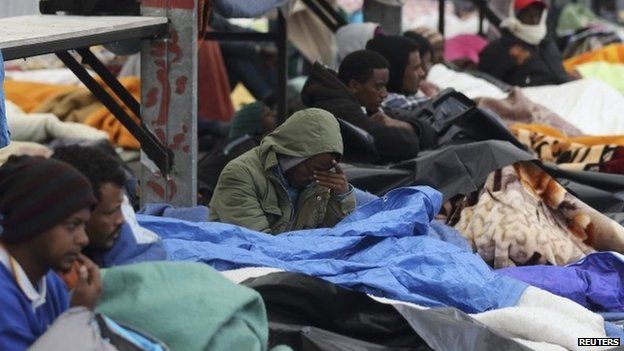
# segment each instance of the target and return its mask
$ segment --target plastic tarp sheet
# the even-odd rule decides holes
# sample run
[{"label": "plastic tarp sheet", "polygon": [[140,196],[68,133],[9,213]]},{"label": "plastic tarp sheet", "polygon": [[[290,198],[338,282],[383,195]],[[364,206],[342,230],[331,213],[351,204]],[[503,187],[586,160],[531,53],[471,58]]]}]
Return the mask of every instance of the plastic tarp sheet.
[{"label": "plastic tarp sheet", "polygon": [[427,235],[430,230],[430,222],[440,209],[442,198],[440,193],[428,187],[394,189],[382,198],[362,206],[334,227],[292,232],[274,236],[223,223],[195,223],[149,216],[138,216],[140,225],[161,235],[169,260],[178,260],[204,262],[219,270],[230,270],[245,267],[270,267],[307,274],[327,280],[341,286],[379,296],[430,306],[452,306],[468,312],[477,312],[514,305],[527,285],[493,272],[478,255]]},{"label": "plastic tarp sheet", "polygon": [[255,0],[251,1],[247,0],[216,0],[213,2],[215,11],[224,17],[229,18],[252,18],[261,16],[275,8],[282,6],[294,0]]},{"label": "plastic tarp sheet", "polygon": [[348,351],[356,349],[361,350],[452,350],[465,351],[488,350],[530,350],[502,334],[494,331],[466,314],[454,308],[421,309],[397,303],[392,304],[382,303],[362,293],[345,289],[323,280],[299,274],[283,272],[271,274],[245,281],[243,284],[254,289],[261,294],[267,308],[272,344],[286,344],[300,351],[316,350]]},{"label": "plastic tarp sheet", "polygon": [[10,138],[8,129],[8,125],[6,116],[5,99],[3,86],[4,78],[4,65],[3,56],[0,50],[0,148],[7,146],[10,142]]},{"label": "plastic tarp sheet", "polygon": [[459,194],[466,195],[472,192],[480,190],[489,174],[496,170],[520,161],[535,160],[534,156],[516,147],[507,141],[491,140],[462,145],[450,146],[437,150],[426,152],[422,152],[418,158],[393,166],[397,168],[415,169],[414,184],[428,185],[443,193],[445,201]]},{"label": "plastic tarp sheet", "polygon": [[549,266],[531,266],[507,268],[499,270],[497,272],[520,280],[574,301],[591,310],[598,312],[624,312],[624,255],[608,252],[600,252],[591,254],[579,261],[565,267]]}]

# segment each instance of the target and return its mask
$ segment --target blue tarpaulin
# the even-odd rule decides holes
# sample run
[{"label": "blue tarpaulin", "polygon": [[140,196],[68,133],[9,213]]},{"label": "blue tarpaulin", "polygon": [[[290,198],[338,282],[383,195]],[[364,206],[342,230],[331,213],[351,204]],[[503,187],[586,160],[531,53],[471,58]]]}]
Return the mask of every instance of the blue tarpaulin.
[{"label": "blue tarpaulin", "polygon": [[291,1],[292,0],[256,0],[252,1],[246,0],[216,0],[214,3],[214,10],[222,16],[228,18],[253,18],[261,16],[270,11]]},{"label": "blue tarpaulin", "polygon": [[0,50],[0,148],[7,146],[10,142],[10,138],[8,129],[8,125],[6,116],[5,99],[3,86],[4,78],[4,69],[3,56]]},{"label": "blue tarpaulin", "polygon": [[299,231],[273,236],[229,224],[209,222],[197,223],[151,216],[138,216],[140,225],[160,235],[169,260],[175,260],[204,262],[220,270],[257,266],[272,267],[319,277],[345,287],[379,296],[402,300],[428,306],[453,306],[469,313],[514,306],[527,285],[521,282],[493,272],[479,256],[462,247],[461,241],[451,244],[428,235],[435,232],[439,238],[457,236],[453,229],[438,225],[431,227],[430,222],[440,209],[442,198],[440,193],[428,187],[413,187],[393,190],[382,198],[362,206],[334,227]]}]

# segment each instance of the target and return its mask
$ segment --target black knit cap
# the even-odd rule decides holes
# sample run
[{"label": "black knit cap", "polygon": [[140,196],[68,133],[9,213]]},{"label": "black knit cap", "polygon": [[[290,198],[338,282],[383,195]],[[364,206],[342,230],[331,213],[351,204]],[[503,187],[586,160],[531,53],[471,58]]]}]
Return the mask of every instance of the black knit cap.
[{"label": "black knit cap", "polygon": [[4,165],[0,166],[0,222],[1,230],[0,239],[6,243],[14,243],[26,241],[35,236],[51,228],[78,211],[96,204],[97,200],[93,193],[92,187],[87,178],[74,168],[68,164],[59,160],[28,156],[11,156]]},{"label": "black knit cap", "polygon": [[388,91],[395,93],[402,93],[403,79],[405,69],[409,61],[409,57],[412,52],[418,51],[418,44],[411,39],[405,37],[395,36],[377,36],[367,42],[366,49],[374,51],[382,55],[390,64],[389,81],[387,85]]}]

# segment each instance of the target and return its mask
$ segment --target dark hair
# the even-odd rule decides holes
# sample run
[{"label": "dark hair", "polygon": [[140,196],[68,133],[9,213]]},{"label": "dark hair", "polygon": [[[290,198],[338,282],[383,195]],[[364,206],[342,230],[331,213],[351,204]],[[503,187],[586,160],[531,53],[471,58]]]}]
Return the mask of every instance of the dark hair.
[{"label": "dark hair", "polygon": [[358,50],[347,55],[341,62],[338,73],[338,77],[346,86],[353,79],[359,82],[363,83],[370,79],[373,74],[373,69],[389,69],[390,65],[386,59],[376,52],[368,50]]},{"label": "dark hair", "polygon": [[418,33],[411,31],[407,31],[402,35],[414,41],[418,45],[418,49],[421,59],[426,53],[430,53],[432,57],[434,56],[433,47],[429,40],[422,35]]},{"label": "dark hair", "polygon": [[117,160],[103,151],[95,147],[74,145],[64,146],[56,148],[52,158],[63,161],[73,166],[86,176],[92,184],[94,193],[99,202],[102,197],[100,190],[101,186],[106,183],[112,183],[120,187],[124,187],[126,179],[121,163]]},{"label": "dark hair", "polygon": [[402,93],[403,80],[405,69],[409,62],[409,58],[412,53],[418,53],[418,45],[412,40],[406,37],[400,36],[377,36],[367,42],[366,49],[374,51],[384,57],[390,64],[389,80],[387,86],[388,91],[395,93]]}]

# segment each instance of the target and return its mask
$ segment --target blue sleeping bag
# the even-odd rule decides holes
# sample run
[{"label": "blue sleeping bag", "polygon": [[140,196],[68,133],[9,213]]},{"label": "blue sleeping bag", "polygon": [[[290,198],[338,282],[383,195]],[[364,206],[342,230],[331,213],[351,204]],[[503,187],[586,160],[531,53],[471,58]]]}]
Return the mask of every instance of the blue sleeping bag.
[{"label": "blue sleeping bag", "polygon": [[591,254],[579,261],[565,267],[551,266],[526,266],[501,269],[497,272],[520,280],[558,295],[574,301],[595,312],[624,312],[624,257],[620,254],[608,252],[599,252]]},{"label": "blue sleeping bag", "polygon": [[519,281],[493,272],[479,256],[466,249],[465,243],[458,241],[452,245],[429,235],[434,234],[439,237],[458,237],[453,229],[437,224],[430,226],[430,222],[440,209],[442,198],[440,193],[429,187],[412,187],[393,190],[382,198],[362,206],[334,227],[292,232],[273,236],[229,224],[209,222],[199,223],[142,215],[136,216],[142,226],[160,235],[169,260],[204,262],[219,270],[258,266],[273,267],[318,277],[348,288],[380,296],[407,301],[427,306],[453,306],[469,313],[514,306],[527,285]]}]

